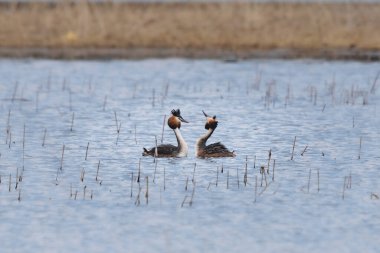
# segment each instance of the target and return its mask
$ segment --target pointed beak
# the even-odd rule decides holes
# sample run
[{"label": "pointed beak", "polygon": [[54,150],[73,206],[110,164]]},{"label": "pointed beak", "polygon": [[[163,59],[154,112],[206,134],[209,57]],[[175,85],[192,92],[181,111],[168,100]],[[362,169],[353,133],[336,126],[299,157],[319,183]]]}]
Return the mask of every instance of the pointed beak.
[{"label": "pointed beak", "polygon": [[177,118],[179,118],[181,122],[190,123],[184,119],[180,116]]},{"label": "pointed beak", "polygon": [[203,110],[202,111],[205,117],[209,117]]}]

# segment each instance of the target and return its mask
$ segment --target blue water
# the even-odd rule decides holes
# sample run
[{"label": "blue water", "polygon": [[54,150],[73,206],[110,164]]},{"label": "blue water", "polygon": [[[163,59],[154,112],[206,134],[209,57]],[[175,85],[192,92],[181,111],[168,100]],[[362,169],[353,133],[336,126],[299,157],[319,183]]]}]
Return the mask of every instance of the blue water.
[{"label": "blue water", "polygon": [[[380,81],[375,82],[380,63],[306,60],[254,60],[231,63],[211,60],[151,59],[135,61],[64,61],[24,59],[18,60],[0,59],[0,112],[2,116],[0,123],[0,220],[1,252],[307,252],[378,252],[377,238],[380,231],[379,199],[380,193],[380,119],[379,115]],[[142,147],[153,147],[155,141],[176,144],[173,132],[166,126],[162,136],[162,122],[173,108],[181,108],[182,116],[191,123],[182,125],[181,132],[190,147],[188,157],[180,159],[159,159],[156,165],[152,157],[141,157]],[[205,132],[203,110],[218,117],[219,125],[209,142],[221,141],[237,154],[236,158],[212,159],[196,159],[194,146],[197,138]],[[260,174],[260,165],[267,170],[269,149],[272,155],[268,174]],[[293,142],[297,136],[292,160]],[[137,181],[140,166],[140,186]]]}]

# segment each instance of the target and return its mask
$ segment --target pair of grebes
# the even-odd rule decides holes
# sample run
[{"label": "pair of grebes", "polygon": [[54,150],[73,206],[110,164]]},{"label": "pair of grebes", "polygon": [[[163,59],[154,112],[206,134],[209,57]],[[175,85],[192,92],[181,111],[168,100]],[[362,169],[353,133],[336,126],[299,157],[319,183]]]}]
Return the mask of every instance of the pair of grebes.
[{"label": "pair of grebes", "polygon": [[[175,110],[170,111],[172,115],[168,118],[168,125],[174,132],[179,146],[175,146],[170,144],[162,144],[149,150],[144,148],[143,156],[168,157],[186,157],[188,152],[188,147],[185,141],[180,132],[181,122],[189,123],[184,119],[182,117],[179,109]],[[205,129],[207,130],[206,134],[205,134],[198,139],[196,143],[196,156],[201,158],[212,157],[234,157],[235,153],[228,150],[224,145],[219,142],[208,145],[206,145],[207,140],[210,138],[214,131],[217,127],[218,121],[215,116],[212,117],[208,115],[203,111],[202,111],[206,119]]]}]

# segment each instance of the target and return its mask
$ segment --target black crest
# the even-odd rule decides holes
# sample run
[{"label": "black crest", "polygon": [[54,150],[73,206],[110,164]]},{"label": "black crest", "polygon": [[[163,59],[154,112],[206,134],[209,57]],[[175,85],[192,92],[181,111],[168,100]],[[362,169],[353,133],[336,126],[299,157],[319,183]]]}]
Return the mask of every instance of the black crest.
[{"label": "black crest", "polygon": [[174,110],[174,108],[171,112],[173,116],[180,117],[181,113],[180,115],[180,109]]},{"label": "black crest", "polygon": [[[205,117],[212,117],[207,114],[202,110],[203,113]],[[216,119],[216,115],[215,114],[212,118],[215,120]]]}]

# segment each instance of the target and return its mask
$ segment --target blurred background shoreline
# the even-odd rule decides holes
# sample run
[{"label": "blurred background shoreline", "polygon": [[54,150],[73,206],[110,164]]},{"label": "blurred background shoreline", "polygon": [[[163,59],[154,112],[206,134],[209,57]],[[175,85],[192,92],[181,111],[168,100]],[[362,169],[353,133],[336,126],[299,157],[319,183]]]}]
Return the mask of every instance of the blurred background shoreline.
[{"label": "blurred background shoreline", "polygon": [[33,57],[70,59],[115,58],[177,57],[200,58],[221,58],[225,59],[248,58],[298,58],[302,57],[336,59],[380,60],[380,35],[377,31],[380,23],[380,3],[376,1],[369,2],[333,1],[335,2],[315,1],[296,2],[292,1],[218,2],[183,1],[177,2],[90,2],[86,1],[22,2],[0,2],[0,57]]}]

